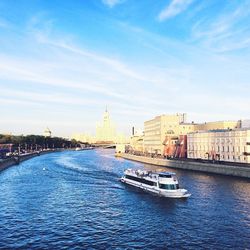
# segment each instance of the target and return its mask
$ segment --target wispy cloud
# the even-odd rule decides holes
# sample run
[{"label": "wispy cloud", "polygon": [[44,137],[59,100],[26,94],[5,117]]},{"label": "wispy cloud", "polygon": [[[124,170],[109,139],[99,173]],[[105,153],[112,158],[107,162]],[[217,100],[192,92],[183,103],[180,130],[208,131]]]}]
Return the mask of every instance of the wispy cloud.
[{"label": "wispy cloud", "polygon": [[118,4],[119,4],[125,1],[123,0],[102,0],[103,3],[111,8]]},{"label": "wispy cloud", "polygon": [[[0,79],[5,79],[35,83],[39,83],[41,85],[69,88],[78,90],[87,91],[113,97],[122,98],[126,97],[120,94],[108,87],[104,87],[91,79],[86,79],[86,75],[84,80],[80,80],[75,77],[74,81],[66,78],[63,74],[57,73],[51,75],[50,71],[52,66],[53,69],[53,65],[46,65],[46,63],[39,63],[35,61],[26,61],[24,65],[24,63],[17,59],[7,59],[6,57],[3,65],[1,62],[3,58],[0,57]],[[69,67],[67,71],[71,71]],[[58,64],[57,67],[61,67]]]},{"label": "wispy cloud", "polygon": [[212,17],[208,16],[198,21],[193,25],[191,33],[193,41],[198,42],[202,46],[212,50],[216,52],[223,53],[241,49],[250,48],[250,29],[248,24],[250,20],[250,5],[249,1],[243,1],[239,6],[234,2],[230,2],[224,12],[218,14]]},{"label": "wispy cloud", "polygon": [[181,13],[187,9],[188,7],[194,0],[172,0],[170,4],[167,6],[159,13],[158,18],[159,21],[163,21],[169,18],[171,18]]},{"label": "wispy cloud", "polygon": [[[51,37],[53,20],[48,19],[44,20],[44,13],[36,15],[38,16],[33,16],[31,20],[28,24],[28,29],[35,38],[38,43],[44,44],[47,46],[51,46],[58,49],[62,50],[65,55],[66,50],[67,51],[74,54],[78,57],[85,58],[92,61],[105,65],[118,73],[135,80],[139,80],[148,81],[148,80],[144,75],[137,72],[123,62],[109,55],[105,55],[99,54],[90,50],[85,49],[81,47],[76,46],[67,36],[57,38]],[[111,77],[114,78],[114,75]]]},{"label": "wispy cloud", "polygon": [[[31,44],[26,48],[26,57],[6,54],[2,51],[0,55],[0,86],[6,82],[16,82],[15,91],[7,90],[2,87],[0,95],[2,105],[6,105],[9,108],[14,105],[28,105],[34,107],[43,107],[48,110],[48,105],[56,109],[56,106],[67,107],[73,106],[84,107],[104,107],[106,103],[111,106],[113,113],[122,115],[124,112],[132,117],[150,117],[149,113],[154,113],[153,107],[158,107],[165,104],[162,98],[149,98],[152,94],[152,85],[159,89],[167,89],[169,93],[175,88],[168,85],[173,83],[174,79],[168,81],[171,77],[166,75],[168,71],[161,68],[141,69],[132,66],[128,63],[105,54],[97,53],[68,41],[67,37],[51,37],[51,32],[47,28],[45,32],[40,28],[37,31],[37,19],[36,26],[29,25],[28,30],[28,36],[24,39],[26,44]],[[49,94],[42,89],[57,89],[58,94]],[[34,91],[21,91],[22,87],[29,88],[30,85]],[[33,53],[33,48],[37,52],[35,57],[31,56]],[[73,91],[72,95],[66,94]],[[8,101],[8,98],[16,101]],[[133,99],[136,99],[136,106]],[[39,46],[39,52],[36,50]]]},{"label": "wispy cloud", "polygon": [[[78,97],[74,95],[70,94],[62,93],[38,93],[30,91],[14,90],[10,88],[2,87],[0,95],[0,105],[23,105],[29,107],[32,105],[34,108],[34,105],[42,109],[47,106],[53,106],[57,105],[63,107],[63,110],[65,110],[65,107],[90,107],[96,105],[102,105],[102,100],[95,99],[86,97],[84,98]],[[138,115],[139,112],[141,116],[145,111],[143,108],[132,105],[128,103],[122,103],[118,101],[110,101],[108,105],[119,107],[119,113],[123,114],[124,113],[132,115]],[[10,95],[13,99],[9,99]]]},{"label": "wispy cloud", "polygon": [[[89,130],[94,131],[94,123],[100,119],[102,111],[106,104],[110,107],[112,118],[122,121],[122,126],[129,128],[159,114],[166,113],[184,112],[196,114],[192,121],[206,113],[207,120],[211,117],[220,117],[223,113],[225,118],[243,116],[248,115],[249,99],[246,91],[242,91],[242,87],[248,88],[250,76],[248,56],[231,61],[225,56],[206,49],[202,46],[208,40],[211,46],[218,37],[223,44],[216,47],[221,49],[222,45],[226,46],[237,33],[247,46],[247,29],[246,25],[234,31],[234,20],[240,21],[242,14],[247,15],[243,10],[236,10],[222,16],[205,16],[192,30],[192,41],[179,40],[169,37],[164,33],[151,31],[138,23],[132,25],[131,22],[120,23],[110,17],[105,22],[110,26],[105,30],[105,24],[100,37],[100,28],[90,27],[91,32],[84,33],[82,28],[78,33],[73,31],[57,29],[58,19],[51,19],[49,14],[43,14],[35,15],[23,25],[17,26],[16,30],[11,29],[5,38],[0,40],[0,103],[3,110],[2,119],[9,122],[14,115],[17,122],[11,127],[26,127],[41,132],[45,124],[31,128],[28,121],[34,119],[42,119],[52,123],[56,116],[59,122],[55,126],[64,134],[72,134],[72,129],[80,131]],[[191,5],[192,1],[175,1],[171,2],[162,18],[164,20],[178,14]],[[75,124],[66,129],[59,126],[69,120]],[[17,39],[17,30],[20,34],[21,39]],[[110,33],[116,38],[111,40]],[[0,128],[6,130],[6,124]],[[234,13],[231,20],[230,13]],[[21,126],[17,126],[19,119]],[[238,45],[243,46],[239,41]],[[102,35],[103,40],[99,39]]]},{"label": "wispy cloud", "polygon": [[98,55],[89,51],[84,50],[68,44],[59,42],[51,41],[47,43],[49,43],[53,45],[70,51],[79,55],[81,55],[89,58],[107,65],[112,67],[113,69],[117,71],[121,74],[125,75],[126,77],[130,77],[135,79],[138,80],[143,80],[147,81],[147,79],[141,75],[138,74],[128,67],[123,63],[119,61],[106,56]]}]

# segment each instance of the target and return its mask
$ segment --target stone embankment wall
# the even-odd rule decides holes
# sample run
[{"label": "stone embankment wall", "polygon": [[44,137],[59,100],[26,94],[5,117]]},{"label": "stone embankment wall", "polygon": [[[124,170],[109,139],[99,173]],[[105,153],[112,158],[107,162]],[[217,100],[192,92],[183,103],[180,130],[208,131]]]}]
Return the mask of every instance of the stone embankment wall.
[{"label": "stone embankment wall", "polygon": [[40,155],[41,155],[54,152],[59,152],[63,150],[59,149],[58,150],[54,150],[42,151],[38,153],[38,152],[28,154],[19,156],[19,157],[17,156],[6,159],[5,159],[2,161],[0,161],[0,171],[1,171],[10,167],[14,165],[16,165],[24,161]]},{"label": "stone embankment wall", "polygon": [[227,165],[209,163],[193,162],[177,160],[169,160],[165,159],[153,158],[122,153],[121,156],[122,157],[126,159],[140,162],[159,166],[163,166],[171,168],[175,168],[189,170],[205,172],[220,174],[234,176],[250,178],[250,168],[248,167],[231,166]]},{"label": "stone embankment wall", "polygon": [[13,158],[8,158],[10,159],[6,159],[2,161],[0,161],[0,171],[1,171],[13,165],[17,164],[16,160]]}]

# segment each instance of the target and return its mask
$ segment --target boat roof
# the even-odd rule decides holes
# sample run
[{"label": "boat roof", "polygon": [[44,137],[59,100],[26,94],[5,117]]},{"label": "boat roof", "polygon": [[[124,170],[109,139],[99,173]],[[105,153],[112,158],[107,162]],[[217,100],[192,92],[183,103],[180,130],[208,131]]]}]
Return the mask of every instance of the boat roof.
[{"label": "boat roof", "polygon": [[[139,169],[140,172],[141,171],[144,172],[142,171],[151,172],[153,174],[161,175],[166,176],[173,175],[177,175],[173,172],[156,172],[150,171]],[[138,171],[138,170],[138,169],[126,169],[126,171],[130,171],[134,172]]]}]

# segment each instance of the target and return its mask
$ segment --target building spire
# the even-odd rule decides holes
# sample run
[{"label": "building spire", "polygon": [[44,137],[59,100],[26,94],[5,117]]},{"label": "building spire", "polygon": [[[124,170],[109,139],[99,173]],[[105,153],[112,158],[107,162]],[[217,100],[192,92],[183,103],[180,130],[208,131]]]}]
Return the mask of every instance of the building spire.
[{"label": "building spire", "polygon": [[107,106],[106,104],[106,108],[105,112],[109,112],[107,110]]}]

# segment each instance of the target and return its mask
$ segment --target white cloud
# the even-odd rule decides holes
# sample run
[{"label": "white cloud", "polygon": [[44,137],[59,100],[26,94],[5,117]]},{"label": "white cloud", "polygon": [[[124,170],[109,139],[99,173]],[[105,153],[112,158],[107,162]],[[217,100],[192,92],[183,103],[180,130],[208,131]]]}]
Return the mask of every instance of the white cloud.
[{"label": "white cloud", "polygon": [[118,4],[122,3],[124,1],[120,0],[102,0],[102,2],[106,5],[107,5],[111,8]]},{"label": "white cloud", "polygon": [[216,52],[223,53],[241,49],[250,48],[250,31],[248,23],[249,23],[250,5],[249,1],[244,1],[239,5],[233,1],[228,4],[227,8],[223,13],[219,13],[212,18],[208,16],[196,22],[193,26],[191,32],[192,37],[192,41],[199,43],[201,47],[205,47]]},{"label": "white cloud", "polygon": [[179,14],[187,9],[187,7],[195,0],[172,0],[172,2],[162,10],[158,16],[158,20],[161,21],[163,21],[169,18],[171,18]]}]

